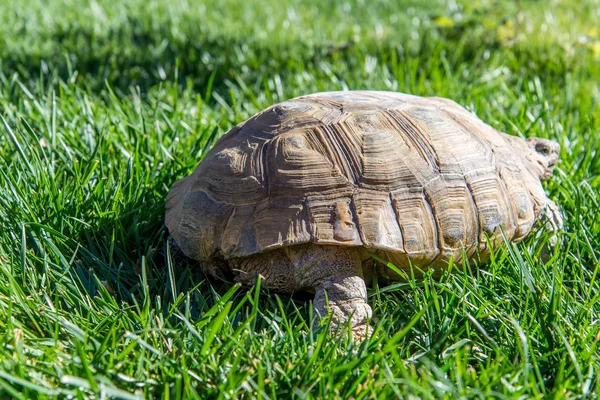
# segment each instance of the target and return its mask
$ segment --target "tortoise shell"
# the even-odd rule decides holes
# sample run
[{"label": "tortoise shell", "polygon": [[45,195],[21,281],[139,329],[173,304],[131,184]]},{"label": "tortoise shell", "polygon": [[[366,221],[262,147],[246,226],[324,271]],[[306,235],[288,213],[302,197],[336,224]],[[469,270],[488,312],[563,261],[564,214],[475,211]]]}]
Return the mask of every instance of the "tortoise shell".
[{"label": "tortoise shell", "polygon": [[451,100],[439,98],[426,98],[393,92],[353,91],[321,93],[299,97],[270,107],[237,126],[219,140],[191,175],[175,183],[167,198],[165,223],[175,241],[187,256],[198,260],[227,259],[247,256],[278,248],[306,243],[324,245],[357,246],[379,252],[399,266],[414,265],[427,266],[468,255],[489,252],[488,244],[501,241],[501,231],[510,241],[519,241],[528,233],[548,201],[540,181],[550,175],[557,159],[558,143],[542,139],[524,140],[497,131]]}]

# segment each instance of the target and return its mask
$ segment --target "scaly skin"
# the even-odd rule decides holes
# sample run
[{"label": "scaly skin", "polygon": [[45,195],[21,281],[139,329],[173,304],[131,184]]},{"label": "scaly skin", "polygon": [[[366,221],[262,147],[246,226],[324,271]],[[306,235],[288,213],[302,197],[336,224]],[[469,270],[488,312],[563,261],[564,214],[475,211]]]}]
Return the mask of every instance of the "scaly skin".
[{"label": "scaly skin", "polygon": [[336,331],[350,321],[354,338],[358,340],[364,339],[371,329],[367,324],[373,312],[367,302],[367,292],[363,274],[363,267],[360,250],[356,248],[337,246],[315,245],[309,244],[289,247],[248,257],[229,260],[229,264],[236,277],[236,281],[245,284],[252,284],[259,274],[264,281],[265,286],[271,289],[284,292],[301,291],[314,291],[313,311],[318,321],[331,313],[331,330]]}]

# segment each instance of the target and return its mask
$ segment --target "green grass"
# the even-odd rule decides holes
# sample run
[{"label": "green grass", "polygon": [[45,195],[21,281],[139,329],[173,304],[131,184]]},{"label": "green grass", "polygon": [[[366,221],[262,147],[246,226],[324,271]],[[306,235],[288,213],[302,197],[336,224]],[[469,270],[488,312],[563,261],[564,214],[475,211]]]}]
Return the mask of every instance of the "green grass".
[{"label": "green grass", "polygon": [[[38,1],[26,0],[0,3],[0,170],[0,398],[98,397],[226,398],[443,397],[505,397],[594,398],[600,394],[600,39],[597,27],[599,1],[429,3],[425,9],[417,0],[344,2],[310,0],[267,4],[258,0],[227,0],[217,7],[211,1],[161,0],[121,2],[77,0]],[[540,230],[518,245],[496,251],[487,268],[369,290],[377,325],[375,337],[360,344],[311,329],[309,297],[283,295],[206,279],[194,264],[170,258],[163,221],[164,200],[172,182],[190,173],[216,138],[241,121],[272,103],[309,92],[346,89],[376,89],[451,97],[493,126],[514,135],[550,137],[562,143],[561,159],[554,177],[545,186],[564,213],[565,228],[556,247],[546,252],[547,233]]]}]

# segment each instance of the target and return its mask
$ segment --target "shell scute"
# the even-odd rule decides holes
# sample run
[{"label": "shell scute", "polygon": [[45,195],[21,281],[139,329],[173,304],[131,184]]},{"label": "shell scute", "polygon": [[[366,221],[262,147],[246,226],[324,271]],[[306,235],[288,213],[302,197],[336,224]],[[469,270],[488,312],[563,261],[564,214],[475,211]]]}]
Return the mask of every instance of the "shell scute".
[{"label": "shell scute", "polygon": [[356,212],[356,216],[360,230],[361,239],[365,247],[374,248],[378,248],[395,251],[402,251],[404,247],[403,235],[394,209],[390,195],[380,191],[375,191],[359,190],[353,197],[354,205]]},{"label": "shell scute", "polygon": [[409,256],[406,260],[410,259],[413,264],[418,265],[427,265],[436,259],[440,252],[438,245],[438,227],[434,216],[432,207],[422,188],[410,188],[402,189],[391,192],[392,203],[400,226],[404,244],[402,250]]},{"label": "shell scute", "polygon": [[264,202],[257,204],[254,213],[253,228],[258,251],[262,251],[278,247],[309,242],[311,240],[311,236],[306,205],[294,198],[271,198]]}]

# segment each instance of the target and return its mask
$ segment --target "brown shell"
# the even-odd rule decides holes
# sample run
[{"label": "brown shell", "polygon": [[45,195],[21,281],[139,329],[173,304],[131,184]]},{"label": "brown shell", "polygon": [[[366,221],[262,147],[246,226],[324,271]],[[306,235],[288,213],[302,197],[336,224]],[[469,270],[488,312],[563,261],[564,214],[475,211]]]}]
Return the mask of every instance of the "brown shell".
[{"label": "brown shell", "polygon": [[410,262],[422,266],[461,255],[463,248],[469,256],[477,250],[486,251],[486,236],[499,241],[500,226],[509,240],[518,241],[529,232],[546,199],[540,181],[514,146],[515,138],[495,130],[452,101],[439,98],[425,98],[390,92],[355,91],[322,93],[301,97],[272,106],[239,125],[221,138],[192,174],[174,185],[167,199],[166,223],[171,234],[186,255],[198,259],[242,257],[275,248],[305,243],[357,246],[384,251],[398,264]]}]

